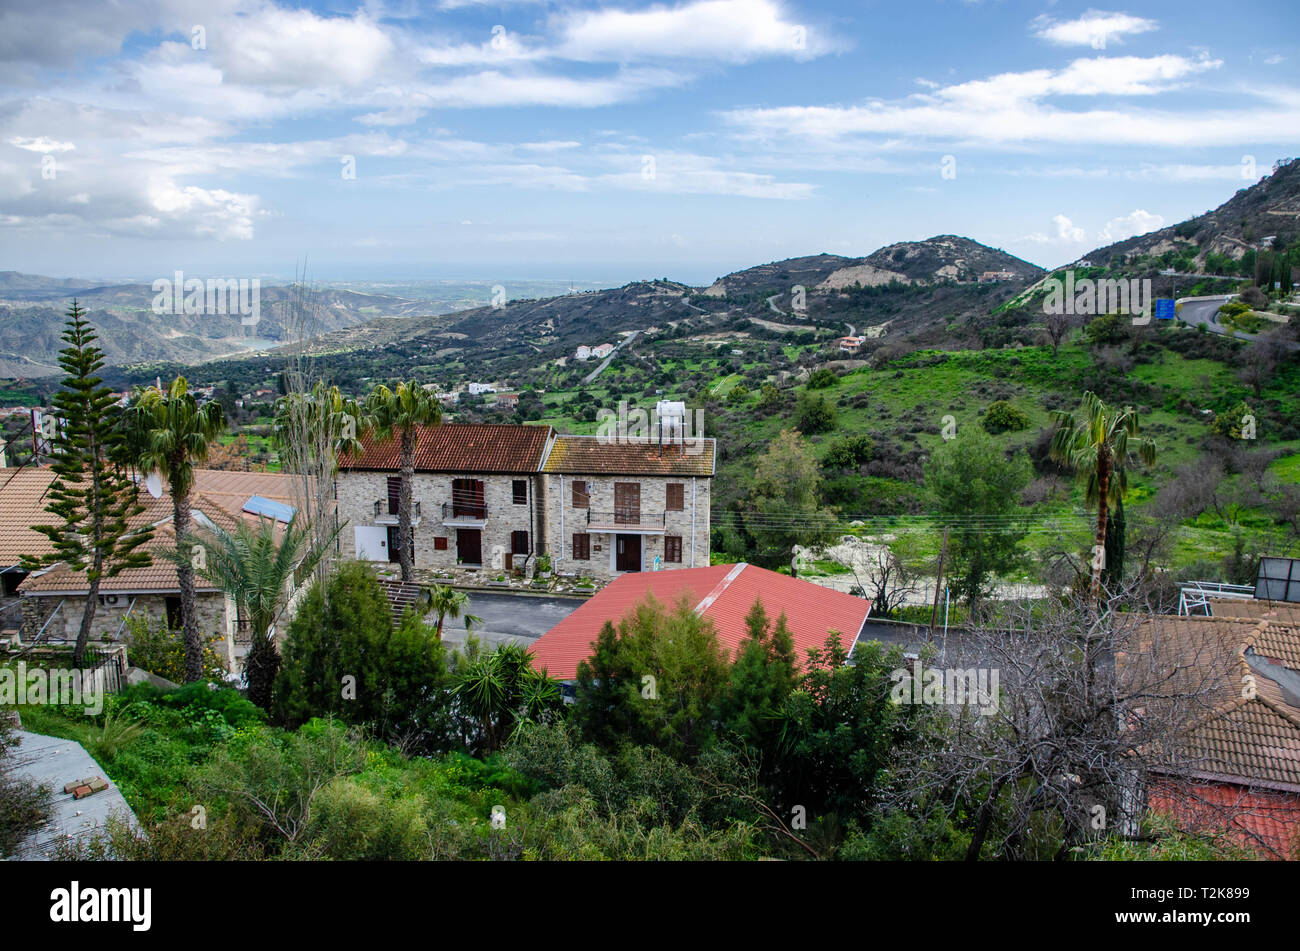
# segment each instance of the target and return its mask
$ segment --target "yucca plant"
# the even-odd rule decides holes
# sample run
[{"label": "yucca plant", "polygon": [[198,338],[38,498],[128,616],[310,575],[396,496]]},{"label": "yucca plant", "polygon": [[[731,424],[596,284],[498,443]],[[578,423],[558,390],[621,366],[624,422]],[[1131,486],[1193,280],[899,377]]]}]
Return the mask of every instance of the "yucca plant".
[{"label": "yucca plant", "polygon": [[519,721],[546,721],[560,705],[559,685],[545,673],[534,669],[526,649],[518,644],[505,644],[490,652],[479,651],[474,641],[469,646],[466,654],[458,657],[453,679],[452,692],[462,713],[475,723],[481,733],[481,743],[486,753],[494,752],[505,742]]}]

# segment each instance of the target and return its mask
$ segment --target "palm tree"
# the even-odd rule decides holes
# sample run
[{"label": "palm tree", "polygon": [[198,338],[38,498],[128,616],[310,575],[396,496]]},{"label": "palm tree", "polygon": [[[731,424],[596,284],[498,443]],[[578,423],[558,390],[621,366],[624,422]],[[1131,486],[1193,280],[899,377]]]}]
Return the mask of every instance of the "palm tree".
[{"label": "palm tree", "polygon": [[[1080,411],[1076,414],[1062,411],[1055,411],[1056,428],[1051,441],[1050,457],[1073,469],[1086,483],[1086,500],[1097,505],[1097,520],[1094,552],[1104,552],[1106,547],[1109,508],[1120,503],[1127,491],[1126,464],[1133,454],[1148,466],[1154,464],[1157,452],[1153,440],[1139,435],[1138,413],[1130,407],[1119,408],[1109,407],[1090,390],[1083,395]],[[1101,559],[1094,556],[1089,595],[1095,610],[1099,605],[1103,565]]]},{"label": "palm tree", "polygon": [[381,384],[373,390],[367,400],[366,409],[373,422],[374,431],[379,440],[386,441],[396,437],[399,441],[400,481],[398,539],[402,582],[412,582],[413,575],[412,529],[411,525],[415,451],[419,427],[441,424],[441,405],[433,392],[412,381],[400,383],[392,390]]},{"label": "palm tree", "polygon": [[[209,448],[226,428],[225,416],[220,404],[214,401],[199,404],[183,376],[177,376],[165,390],[154,385],[142,391],[125,415],[124,424],[128,431],[128,443],[138,449],[136,461],[143,475],[157,473],[167,480],[173,504],[173,527],[179,554],[191,522],[190,496],[194,485],[194,466],[206,458]],[[202,646],[197,617],[193,566],[186,558],[177,558],[177,571],[181,597],[182,624],[185,647],[185,678],[188,683],[203,677]]]},{"label": "palm tree", "polygon": [[187,538],[187,543],[200,545],[205,552],[198,569],[199,574],[219,587],[236,605],[240,619],[247,620],[250,630],[250,648],[245,660],[245,672],[249,686],[249,699],[264,709],[269,707],[273,682],[280,664],[271,631],[288,601],[296,571],[303,577],[312,571],[328,549],[328,545],[313,545],[310,526],[296,516],[280,532],[274,519],[259,518],[256,523],[241,521],[233,533],[212,522],[201,532]]},{"label": "palm tree", "polygon": [[468,613],[469,597],[465,592],[459,591],[448,585],[434,585],[430,591],[429,610],[437,615],[435,629],[437,638],[440,642],[446,618],[457,619],[464,615],[466,630],[468,634],[474,625],[481,623],[481,618]]}]

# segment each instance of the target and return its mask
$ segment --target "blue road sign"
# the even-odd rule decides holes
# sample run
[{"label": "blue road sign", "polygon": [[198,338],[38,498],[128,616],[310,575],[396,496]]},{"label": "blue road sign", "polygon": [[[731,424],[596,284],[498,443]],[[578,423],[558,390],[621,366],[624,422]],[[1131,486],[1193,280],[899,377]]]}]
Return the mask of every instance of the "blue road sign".
[{"label": "blue road sign", "polygon": [[1175,319],[1175,299],[1155,299],[1155,311],[1154,315],[1157,320],[1171,320]]}]

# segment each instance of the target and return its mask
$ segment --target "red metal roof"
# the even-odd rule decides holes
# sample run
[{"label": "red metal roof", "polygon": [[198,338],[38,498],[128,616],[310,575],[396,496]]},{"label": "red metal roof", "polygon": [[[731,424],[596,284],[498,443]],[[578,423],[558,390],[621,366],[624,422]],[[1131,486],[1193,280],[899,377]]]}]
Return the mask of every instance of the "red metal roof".
[{"label": "red metal roof", "polygon": [[591,655],[592,645],[606,619],[617,623],[649,595],[670,606],[685,595],[697,611],[713,621],[720,644],[734,657],[746,637],[745,618],[755,601],[760,599],[773,622],[783,612],[794,641],[797,656],[802,662],[809,648],[822,646],[829,631],[839,631],[851,650],[871,609],[870,601],[751,565],[743,563],[687,569],[622,574],[530,646],[534,664],[559,680],[575,680],[578,663]]},{"label": "red metal roof", "polygon": [[[419,428],[415,456],[415,470],[430,472],[503,473],[534,473],[539,471],[547,443],[554,431],[549,425],[486,424],[452,424]],[[400,436],[395,435],[391,440],[381,442],[371,435],[362,440],[364,451],[359,456],[340,459],[340,469],[379,470],[397,471],[400,464]]]}]

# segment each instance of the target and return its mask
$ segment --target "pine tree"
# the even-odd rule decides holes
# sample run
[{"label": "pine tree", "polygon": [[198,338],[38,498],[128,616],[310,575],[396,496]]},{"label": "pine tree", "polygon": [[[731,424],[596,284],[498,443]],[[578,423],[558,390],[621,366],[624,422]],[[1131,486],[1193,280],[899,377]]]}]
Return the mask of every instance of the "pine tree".
[{"label": "pine tree", "polygon": [[34,526],[35,530],[51,538],[53,551],[39,558],[24,558],[29,568],[63,562],[75,571],[86,571],[88,589],[73,657],[74,667],[82,664],[97,608],[100,583],[128,568],[147,566],[151,561],[149,553],[137,549],[153,536],[149,527],[134,531],[131,522],[145,510],[138,500],[137,488],[109,458],[123,438],[116,425],[118,414],[113,394],[95,373],[105,365],[95,332],[74,299],[62,337],[68,346],[60,351],[60,366],[67,374],[58,393],[53,397],[54,415],[62,420],[52,437],[55,479],[48,493],[47,511],[61,519],[59,524]]}]

